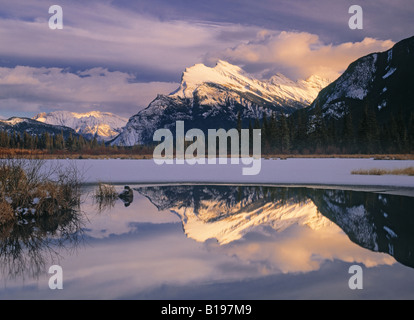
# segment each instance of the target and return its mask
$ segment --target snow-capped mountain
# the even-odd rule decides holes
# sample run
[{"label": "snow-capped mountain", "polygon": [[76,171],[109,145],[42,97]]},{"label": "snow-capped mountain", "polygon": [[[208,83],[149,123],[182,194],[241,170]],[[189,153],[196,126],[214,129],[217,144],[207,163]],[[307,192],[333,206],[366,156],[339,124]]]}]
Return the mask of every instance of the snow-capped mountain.
[{"label": "snow-capped mountain", "polygon": [[370,54],[361,58],[350,64],[346,71],[335,81],[321,91],[308,110],[311,112],[317,104],[321,108],[323,115],[326,119],[339,119],[343,117],[346,112],[350,111],[354,118],[358,118],[367,106],[376,112],[379,122],[388,121],[391,115],[400,113],[408,118],[413,109],[414,93],[413,81],[414,77],[414,37],[400,41],[390,49],[384,52]]},{"label": "snow-capped mountain", "polygon": [[14,132],[22,134],[26,132],[31,135],[36,135],[40,136],[44,133],[47,133],[52,136],[61,134],[62,132],[65,139],[69,137],[70,135],[75,136],[79,135],[72,129],[64,126],[47,124],[28,118],[13,117],[7,120],[0,120],[0,131],[5,131],[9,133],[13,133]]},{"label": "snow-capped mountain", "polygon": [[306,80],[293,81],[279,74],[266,81],[257,80],[243,71],[240,67],[232,65],[224,61],[220,61],[212,69],[202,64],[197,64],[187,69],[183,72],[179,88],[169,95],[160,95],[146,108],[131,118],[121,134],[113,140],[111,144],[126,146],[141,144],[152,143],[153,133],[158,129],[163,128],[174,129],[176,121],[181,120],[185,122],[186,129],[197,128],[202,130],[223,128],[227,129],[236,127],[238,113],[246,126],[258,118],[262,118],[264,114],[270,116],[272,112],[290,114],[297,110],[308,106],[314,99],[322,88],[329,84],[329,80],[313,76]]},{"label": "snow-capped mountain", "polygon": [[[214,68],[207,67],[203,64],[197,64],[185,70],[182,76],[180,87],[170,95],[176,97],[193,99],[195,93],[198,93],[199,103],[205,105],[217,105],[218,103],[225,104],[227,99],[232,97],[237,100],[244,95],[254,97],[268,103],[283,107],[293,107],[301,105],[306,106],[312,102],[322,88],[329,84],[329,81],[316,76],[312,76],[306,81],[302,80],[295,82],[281,74],[278,74],[266,81],[261,81],[253,78],[247,74],[239,67],[224,61],[219,60]],[[218,85],[228,89],[229,93],[225,94],[223,92],[214,90],[214,85]]]},{"label": "snow-capped mountain", "polygon": [[42,113],[34,117],[33,119],[41,122],[53,125],[64,126],[74,129],[77,133],[82,135],[89,140],[96,136],[98,140],[108,141],[116,137],[121,131],[128,121],[129,120],[111,113],[105,112],[94,111],[86,113],[79,113],[64,111],[54,111],[56,112]]}]

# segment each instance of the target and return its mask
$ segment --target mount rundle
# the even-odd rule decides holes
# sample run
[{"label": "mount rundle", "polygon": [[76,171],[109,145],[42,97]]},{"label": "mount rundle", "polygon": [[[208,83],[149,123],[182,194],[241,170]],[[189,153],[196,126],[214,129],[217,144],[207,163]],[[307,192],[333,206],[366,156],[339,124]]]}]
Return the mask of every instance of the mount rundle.
[{"label": "mount rundle", "polygon": [[180,87],[174,92],[168,95],[158,95],[146,109],[142,110],[130,119],[122,133],[111,142],[112,145],[125,146],[152,143],[153,134],[157,129],[164,128],[175,130],[176,121],[181,120],[185,122],[186,130],[193,128],[198,128],[206,132],[210,128],[235,128],[239,113],[246,127],[249,121],[262,118],[264,114],[290,114],[311,104],[321,90],[331,82],[315,75],[306,80],[292,81],[280,73],[265,81],[255,79],[246,73],[239,67],[224,61],[218,61],[215,67],[211,68],[201,64],[197,64],[183,71]]}]

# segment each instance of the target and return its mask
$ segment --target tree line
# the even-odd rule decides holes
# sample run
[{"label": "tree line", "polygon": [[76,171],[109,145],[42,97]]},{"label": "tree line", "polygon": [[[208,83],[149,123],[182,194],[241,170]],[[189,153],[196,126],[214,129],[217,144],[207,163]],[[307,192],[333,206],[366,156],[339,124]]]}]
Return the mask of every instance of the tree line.
[{"label": "tree line", "polygon": [[[370,154],[388,154],[397,153],[401,154],[414,152],[414,111],[407,120],[400,113],[396,116],[392,115],[388,120],[380,124],[374,110],[366,107],[361,115],[356,116],[349,111],[339,120],[325,119],[320,108],[316,106],[313,114],[298,111],[293,117],[282,114],[278,117],[274,112],[269,116],[264,114],[263,119],[249,120],[249,130],[261,128],[262,154],[269,154]],[[239,113],[237,126],[241,130],[243,121]]]},{"label": "tree line", "polygon": [[96,137],[92,140],[87,140],[82,135],[74,136],[70,133],[65,140],[63,133],[54,135],[50,134],[46,132],[40,135],[32,135],[26,132],[22,133],[14,132],[8,132],[4,130],[0,132],[0,147],[8,149],[46,150],[53,152],[54,151],[61,150],[74,151],[72,152],[94,149],[104,146],[104,144],[96,139]]},{"label": "tree line", "polygon": [[[239,113],[237,119],[237,130],[245,129],[247,123],[252,136],[253,129],[261,129],[262,155],[282,154],[377,154],[410,153],[414,152],[414,111],[407,120],[400,113],[396,117],[392,115],[388,120],[380,124],[374,110],[366,107],[361,115],[356,115],[349,111],[339,120],[325,120],[318,104],[311,114],[302,109],[289,117],[283,114],[277,116],[274,112],[269,115],[264,114],[261,119],[243,119]],[[41,150],[53,153],[59,152],[109,154],[152,154],[154,146],[148,146],[120,147],[107,145],[95,137],[91,140],[86,139],[82,136],[69,134],[65,139],[63,133],[53,135],[46,132],[40,135],[32,135],[26,132],[22,133],[14,132],[0,131],[0,148],[11,149]],[[254,145],[251,138],[250,146]]]},{"label": "tree line", "polygon": [[0,147],[3,153],[9,150],[31,150],[38,151],[42,153],[47,153],[60,155],[61,154],[112,155],[143,155],[145,156],[152,155],[154,147],[150,146],[137,145],[133,147],[127,147],[111,146],[103,141],[99,140],[96,136],[90,140],[85,138],[81,135],[73,135],[70,133],[65,137],[63,133],[53,135],[46,132],[40,135],[32,135],[26,132],[22,133],[14,132],[9,132],[2,130],[4,131],[0,131]]}]

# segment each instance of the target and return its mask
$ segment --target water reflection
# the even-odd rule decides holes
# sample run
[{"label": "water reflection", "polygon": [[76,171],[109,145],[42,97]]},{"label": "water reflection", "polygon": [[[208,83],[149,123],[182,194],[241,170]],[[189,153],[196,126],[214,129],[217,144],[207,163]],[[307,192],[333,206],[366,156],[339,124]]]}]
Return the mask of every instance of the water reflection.
[{"label": "water reflection", "polygon": [[277,231],[282,231],[293,225],[306,226],[314,230],[330,227],[332,223],[340,227],[353,242],[371,251],[387,253],[404,265],[414,267],[414,258],[412,254],[414,247],[414,217],[412,213],[414,198],[402,196],[343,190],[330,190],[303,188],[262,187],[240,186],[213,186],[185,185],[183,186],[160,186],[135,188],[135,190],[145,196],[160,210],[168,209],[176,213],[180,218],[187,236],[201,242],[214,237],[220,244],[226,244],[240,239],[255,226],[266,225]]},{"label": "water reflection", "polygon": [[74,207],[73,209],[59,210],[52,215],[33,216],[33,218],[17,219],[0,224],[0,264],[2,277],[6,279],[25,278],[38,278],[40,274],[44,274],[44,270],[59,258],[59,253],[65,249],[72,250],[76,248],[82,241],[82,230],[83,220],[79,207]]},{"label": "water reflection", "polygon": [[401,263],[407,266],[414,267],[414,255],[412,254],[414,250],[414,217],[413,213],[414,203],[414,198],[402,196],[338,190],[314,190],[309,196],[318,208],[322,214],[338,225],[349,237],[354,242],[363,247],[376,252],[383,252],[389,254]]},{"label": "water reflection", "polygon": [[[126,207],[124,201],[117,199],[108,205],[97,203],[93,197],[94,185],[85,189],[85,195],[89,194],[78,211],[32,221],[25,225],[3,226],[0,230],[1,243],[0,256],[4,274],[18,278],[24,273],[35,276],[41,271],[46,277],[51,255],[61,256],[65,276],[65,289],[60,293],[68,298],[190,298],[259,298],[286,297],[285,292],[276,290],[282,286],[295,297],[312,296],[319,287],[319,297],[348,296],[348,263],[363,264],[367,267],[378,267],[379,275],[363,292],[369,298],[382,288],[391,286],[381,281],[395,282],[393,288],[404,289],[407,296],[412,296],[412,282],[392,277],[394,271],[403,268],[396,260],[412,268],[414,264],[411,254],[414,244],[412,232],[414,224],[410,209],[414,207],[414,198],[366,192],[288,187],[204,185],[131,186],[133,199]],[[13,282],[15,297],[54,297],[45,280],[46,289],[40,294],[35,284],[32,290]],[[74,254],[68,253],[62,248],[76,248],[81,241],[86,244]],[[403,271],[412,280],[412,269],[406,267]],[[122,193],[126,188],[120,184],[116,189],[116,194]],[[0,290],[0,297],[9,295],[11,291]],[[223,292],[224,282],[228,290]]]},{"label": "water reflection", "polygon": [[133,195],[133,191],[129,186],[125,186],[123,191],[119,194],[119,198],[123,201],[125,207],[129,207],[133,201],[134,197]]}]

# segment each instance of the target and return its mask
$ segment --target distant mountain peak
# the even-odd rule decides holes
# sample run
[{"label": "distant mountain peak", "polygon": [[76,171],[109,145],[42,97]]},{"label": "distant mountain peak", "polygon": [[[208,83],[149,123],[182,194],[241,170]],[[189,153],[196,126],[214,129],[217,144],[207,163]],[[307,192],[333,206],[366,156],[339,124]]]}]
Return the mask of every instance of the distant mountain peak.
[{"label": "distant mountain peak", "polygon": [[93,138],[95,136],[100,140],[107,141],[116,137],[129,120],[108,112],[92,111],[84,113],[79,113],[67,111],[55,111],[48,113],[41,113],[34,117],[33,119],[47,124],[65,126],[73,129],[78,133],[89,139]]}]

